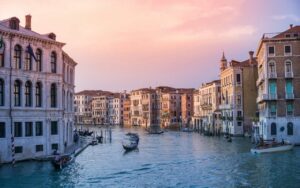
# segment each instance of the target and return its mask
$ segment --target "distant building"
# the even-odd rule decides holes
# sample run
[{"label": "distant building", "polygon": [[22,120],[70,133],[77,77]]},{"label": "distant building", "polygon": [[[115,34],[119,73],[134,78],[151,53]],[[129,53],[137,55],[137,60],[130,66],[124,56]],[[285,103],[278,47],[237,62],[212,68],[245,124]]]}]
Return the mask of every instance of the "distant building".
[{"label": "distant building", "polygon": [[193,97],[194,89],[182,89],[181,93],[181,110],[182,120],[183,126],[188,127],[192,127],[192,122],[193,110]]},{"label": "distant building", "polygon": [[94,92],[90,92],[92,91],[84,90],[86,91],[82,91],[75,94],[74,99],[74,103],[75,119],[75,123],[79,125],[86,124],[92,124],[92,98],[97,94]]},{"label": "distant building", "polygon": [[202,123],[201,114],[201,107],[200,94],[199,90],[194,90],[193,95],[193,114],[192,119],[193,129],[199,131],[200,131],[200,125],[204,124]]},{"label": "distant building", "polygon": [[131,112],[130,108],[131,104],[130,96],[128,94],[124,100],[123,105],[123,125],[126,126],[131,126]]},{"label": "distant building", "polygon": [[256,114],[257,105],[256,104],[257,88],[256,90],[257,69],[257,65],[256,58],[253,57],[253,53],[251,50],[249,53],[249,59],[241,62],[233,60],[228,63],[224,55],[221,60],[220,64],[221,96],[221,103],[219,107],[222,113],[222,124],[224,133],[228,133],[235,136],[241,136],[246,133],[251,134],[252,121]]},{"label": "distant building", "polygon": [[61,153],[65,152],[67,148],[73,144],[74,114],[73,107],[74,83],[75,67],[77,63],[66,53],[62,49],[65,44],[57,41],[55,33],[42,34],[32,31],[31,24],[31,16],[27,14],[26,19],[25,27],[21,26],[18,18],[14,17],[0,21],[0,128],[0,162],[9,162],[13,160],[13,155],[15,152],[15,160],[31,159],[31,158],[44,156],[52,154],[55,149]]},{"label": "distant building", "polygon": [[221,103],[221,87],[220,80],[216,80],[211,82],[203,84],[202,85],[199,89],[200,107],[200,130],[205,133],[211,135],[213,135],[220,134],[222,126],[221,119],[221,110],[220,112],[219,106]]},{"label": "distant building", "polygon": [[265,139],[271,139],[275,138],[278,142],[283,139],[295,143],[300,144],[300,63],[300,26],[293,26],[291,25],[289,29],[283,32],[274,34],[264,34],[261,40],[260,40],[258,49],[256,53],[258,61],[258,79],[256,83],[258,90],[258,95],[257,100],[259,111],[259,127],[261,136]]}]

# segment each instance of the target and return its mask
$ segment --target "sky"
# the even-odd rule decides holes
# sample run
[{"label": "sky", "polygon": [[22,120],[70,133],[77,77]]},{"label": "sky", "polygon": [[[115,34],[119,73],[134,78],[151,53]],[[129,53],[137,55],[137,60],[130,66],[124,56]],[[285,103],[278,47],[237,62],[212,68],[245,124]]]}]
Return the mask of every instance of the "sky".
[{"label": "sky", "polygon": [[131,90],[145,87],[168,86],[184,88],[197,88],[203,83],[218,79],[219,71],[219,64],[223,50],[227,60],[246,60],[249,56],[248,51],[256,51],[260,39],[263,33],[281,32],[288,29],[290,24],[300,25],[300,1],[296,0],[228,0],[224,1],[216,0],[103,0],[30,0],[23,1],[16,0],[0,0],[0,20],[15,16],[19,18],[23,27],[26,14],[32,14],[32,30],[42,34],[52,32],[56,34],[58,41],[67,43],[64,49],[78,64],[76,68],[75,83],[77,92],[86,89],[97,89],[113,91]]}]

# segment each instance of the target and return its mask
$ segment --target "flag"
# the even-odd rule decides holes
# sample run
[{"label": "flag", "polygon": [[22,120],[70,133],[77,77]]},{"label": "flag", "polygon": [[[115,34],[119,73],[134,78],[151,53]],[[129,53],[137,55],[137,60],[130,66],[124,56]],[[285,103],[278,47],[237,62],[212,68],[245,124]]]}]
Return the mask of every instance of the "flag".
[{"label": "flag", "polygon": [[27,51],[30,55],[30,56],[34,58],[35,61],[37,61],[37,58],[36,58],[32,48],[30,44],[27,46]]}]

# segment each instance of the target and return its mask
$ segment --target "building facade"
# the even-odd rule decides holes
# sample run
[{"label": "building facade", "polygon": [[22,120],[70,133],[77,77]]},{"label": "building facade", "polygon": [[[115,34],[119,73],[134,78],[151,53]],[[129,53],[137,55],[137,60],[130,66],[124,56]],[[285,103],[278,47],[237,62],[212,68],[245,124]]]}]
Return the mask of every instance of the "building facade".
[{"label": "building facade", "polygon": [[202,85],[199,89],[200,107],[200,120],[201,118],[200,125],[200,130],[206,134],[211,135],[215,135],[220,134],[222,126],[221,123],[221,110],[220,112],[219,106],[221,102],[221,87],[220,80],[216,80],[211,82],[203,84]]},{"label": "building facade", "polygon": [[259,44],[259,47],[256,53],[258,60],[258,74],[259,76],[256,84],[258,88],[258,95],[257,100],[259,111],[259,123],[258,123],[260,135],[265,139],[275,139],[280,142],[283,139],[293,143],[300,144],[300,63],[299,65],[300,59],[300,26],[293,26],[291,25],[289,29],[281,33],[271,34],[264,34]]},{"label": "building facade", "polygon": [[227,133],[236,136],[241,136],[245,134],[251,134],[252,121],[256,114],[257,107],[255,99],[257,95],[256,81],[257,77],[257,65],[256,58],[253,57],[253,53],[251,50],[249,53],[249,59],[241,62],[233,60],[228,63],[224,55],[221,60],[220,67],[221,75],[220,73],[221,87],[221,100],[220,109],[222,113],[222,125],[223,133]]},{"label": "building facade", "polygon": [[65,53],[62,48],[66,44],[56,41],[56,35],[52,33],[42,35],[31,30],[31,16],[27,14],[25,27],[22,27],[18,18],[14,17],[0,21],[0,35],[1,39],[0,50],[0,146],[0,158],[1,162],[9,162],[15,160],[21,160],[50,155],[55,149],[62,153],[73,144],[74,114],[73,109],[74,79],[76,62]]}]

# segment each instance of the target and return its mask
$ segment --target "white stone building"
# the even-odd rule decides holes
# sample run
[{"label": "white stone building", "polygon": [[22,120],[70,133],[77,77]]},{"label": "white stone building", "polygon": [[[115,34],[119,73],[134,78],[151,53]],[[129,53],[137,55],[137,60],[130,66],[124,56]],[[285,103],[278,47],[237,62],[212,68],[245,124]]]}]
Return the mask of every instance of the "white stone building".
[{"label": "white stone building", "polygon": [[78,125],[87,124],[91,124],[92,122],[92,100],[94,95],[95,94],[89,91],[82,91],[77,93],[76,92],[74,99],[74,103],[75,119],[75,123]]},{"label": "white stone building", "polygon": [[[22,27],[18,18],[14,17],[0,21],[0,40],[3,39],[0,45],[0,146],[0,162],[9,162],[13,160],[13,153],[15,153],[15,159],[20,160],[49,155],[56,149],[61,153],[65,152],[66,148],[73,144],[73,118],[74,114],[73,109],[74,75],[76,63],[61,48],[66,44],[56,41],[55,33],[43,34],[39,34],[31,30],[31,15],[26,15],[26,26]],[[11,146],[13,142],[15,147]],[[13,136],[14,142],[11,141]]]}]

